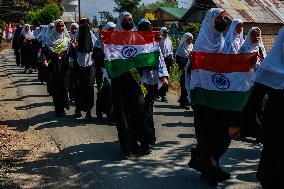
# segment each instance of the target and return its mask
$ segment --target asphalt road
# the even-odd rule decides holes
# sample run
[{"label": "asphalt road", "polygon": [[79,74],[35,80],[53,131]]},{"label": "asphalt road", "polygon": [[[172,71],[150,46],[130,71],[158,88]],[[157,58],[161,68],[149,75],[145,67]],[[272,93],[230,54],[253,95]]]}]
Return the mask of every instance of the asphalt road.
[{"label": "asphalt road", "polygon": [[[74,188],[119,189],[202,189],[211,188],[200,181],[198,173],[187,167],[190,156],[190,148],[196,144],[193,123],[193,113],[179,108],[176,95],[168,93],[169,103],[156,102],[154,112],[157,139],[157,143],[153,148],[152,154],[148,156],[127,158],[122,155],[117,139],[117,132],[115,126],[108,126],[106,120],[100,121],[96,119],[91,121],[77,120],[72,117],[74,106],[68,111],[66,117],[58,118],[54,116],[52,99],[47,94],[46,85],[41,84],[37,79],[37,74],[25,74],[22,68],[16,66],[13,51],[9,49],[2,52],[4,56],[0,61],[0,68],[12,81],[18,91],[19,99],[24,100],[26,105],[17,109],[29,111],[30,118],[14,121],[18,131],[24,131],[28,129],[33,129],[42,133],[59,148],[60,153],[48,154],[36,161],[21,163],[22,169],[18,171],[22,174],[36,175],[37,183],[33,188]],[[260,154],[261,146],[248,139],[244,141],[233,141],[228,151],[222,159],[221,164],[225,170],[231,173],[233,178],[221,184],[217,187],[231,189],[236,188],[249,189],[260,188],[255,176]],[[27,179],[18,182],[34,182]]]}]

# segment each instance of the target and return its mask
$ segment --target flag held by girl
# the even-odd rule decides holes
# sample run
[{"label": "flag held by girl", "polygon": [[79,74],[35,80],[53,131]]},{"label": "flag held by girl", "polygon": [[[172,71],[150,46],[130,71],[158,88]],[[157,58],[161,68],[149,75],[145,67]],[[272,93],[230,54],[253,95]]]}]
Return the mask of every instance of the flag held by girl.
[{"label": "flag held by girl", "polygon": [[104,32],[103,37],[104,35],[104,45],[105,61],[104,61],[107,71],[112,79],[127,72],[134,68],[149,66],[158,66],[159,62],[159,42],[156,38],[158,33],[154,31],[140,32],[116,31],[114,32]]},{"label": "flag held by girl", "polygon": [[194,52],[193,53],[192,71],[191,74],[190,91],[192,104],[196,103],[207,106],[213,108],[222,110],[226,110],[241,111],[246,103],[250,94],[251,88],[253,85],[252,78],[256,62],[257,57],[257,53],[237,54],[225,54]]}]

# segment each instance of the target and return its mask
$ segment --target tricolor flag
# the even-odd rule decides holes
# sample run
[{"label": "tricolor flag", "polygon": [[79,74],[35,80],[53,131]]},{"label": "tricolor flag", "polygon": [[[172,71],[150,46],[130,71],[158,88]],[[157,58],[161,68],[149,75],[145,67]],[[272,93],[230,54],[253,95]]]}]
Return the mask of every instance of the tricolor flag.
[{"label": "tricolor flag", "polygon": [[243,54],[219,54],[207,53],[193,52],[193,58],[191,75],[190,86],[191,104],[199,104],[210,107],[215,109],[226,110],[241,111],[245,105],[251,92],[251,88],[253,85],[252,81],[252,77],[254,70],[257,58],[257,53]]},{"label": "tricolor flag", "polygon": [[158,66],[159,62],[159,42],[156,37],[158,33],[154,31],[141,32],[133,31],[120,31],[110,32],[108,31],[103,34],[104,47],[104,51],[105,57],[104,61],[106,69],[112,79],[129,71],[134,68],[140,67],[151,66]]}]

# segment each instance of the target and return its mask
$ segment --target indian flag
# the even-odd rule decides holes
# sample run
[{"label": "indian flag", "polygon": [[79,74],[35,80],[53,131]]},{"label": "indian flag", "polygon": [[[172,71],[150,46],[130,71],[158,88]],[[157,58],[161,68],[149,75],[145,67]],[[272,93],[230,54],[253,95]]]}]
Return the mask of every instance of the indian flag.
[{"label": "indian flag", "polygon": [[210,107],[215,109],[226,110],[241,111],[245,105],[247,101],[251,91],[252,85],[253,87],[252,78],[257,58],[257,53],[243,54],[217,54],[209,53],[193,52],[192,70],[191,72],[190,89],[191,100],[192,104],[199,104]]},{"label": "indian flag", "polygon": [[158,33],[154,31],[146,31],[142,32],[134,31],[120,31],[110,32],[108,31],[103,33],[104,49],[105,58],[104,61],[106,69],[112,79],[129,71],[134,68],[140,67],[151,66],[158,66],[159,62],[159,42],[156,38]]}]

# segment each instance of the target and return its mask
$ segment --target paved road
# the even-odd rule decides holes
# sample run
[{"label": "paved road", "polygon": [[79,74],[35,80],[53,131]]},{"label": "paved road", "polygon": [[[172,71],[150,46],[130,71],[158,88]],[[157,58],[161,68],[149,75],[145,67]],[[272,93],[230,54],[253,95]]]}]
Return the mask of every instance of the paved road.
[{"label": "paved road", "polygon": [[[37,175],[37,188],[81,188],[114,189],[186,189],[203,189],[210,188],[200,181],[198,173],[187,167],[190,155],[190,148],[196,144],[193,125],[192,111],[186,111],[178,107],[177,100],[177,96],[169,94],[169,103],[163,103],[157,102],[154,109],[157,140],[157,145],[155,146],[151,155],[144,157],[137,157],[125,158],[121,153],[117,139],[116,127],[106,125],[106,120],[100,121],[95,119],[89,122],[82,120],[76,120],[71,116],[74,112],[74,107],[69,110],[67,116],[62,118],[55,118],[53,111],[53,105],[51,99],[47,94],[46,89],[46,85],[42,85],[37,79],[37,74],[24,74],[23,69],[16,66],[14,57],[11,50],[6,50],[1,53],[5,56],[0,61],[0,71],[4,71],[7,77],[9,77],[17,88],[18,92],[19,98],[25,101],[26,106],[16,108],[29,111],[30,115],[29,119],[14,121],[20,131],[28,129],[33,129],[41,132],[57,145],[61,152],[54,154],[47,154],[39,160],[32,162],[22,164],[22,169],[18,171],[24,174]],[[255,175],[260,153],[260,146],[252,143],[249,140],[245,142],[234,141],[226,154],[222,159],[222,165],[224,165],[224,169],[233,175],[232,179],[219,185],[219,188],[239,188],[246,189],[259,188]],[[31,182],[28,179],[21,182]]]}]

